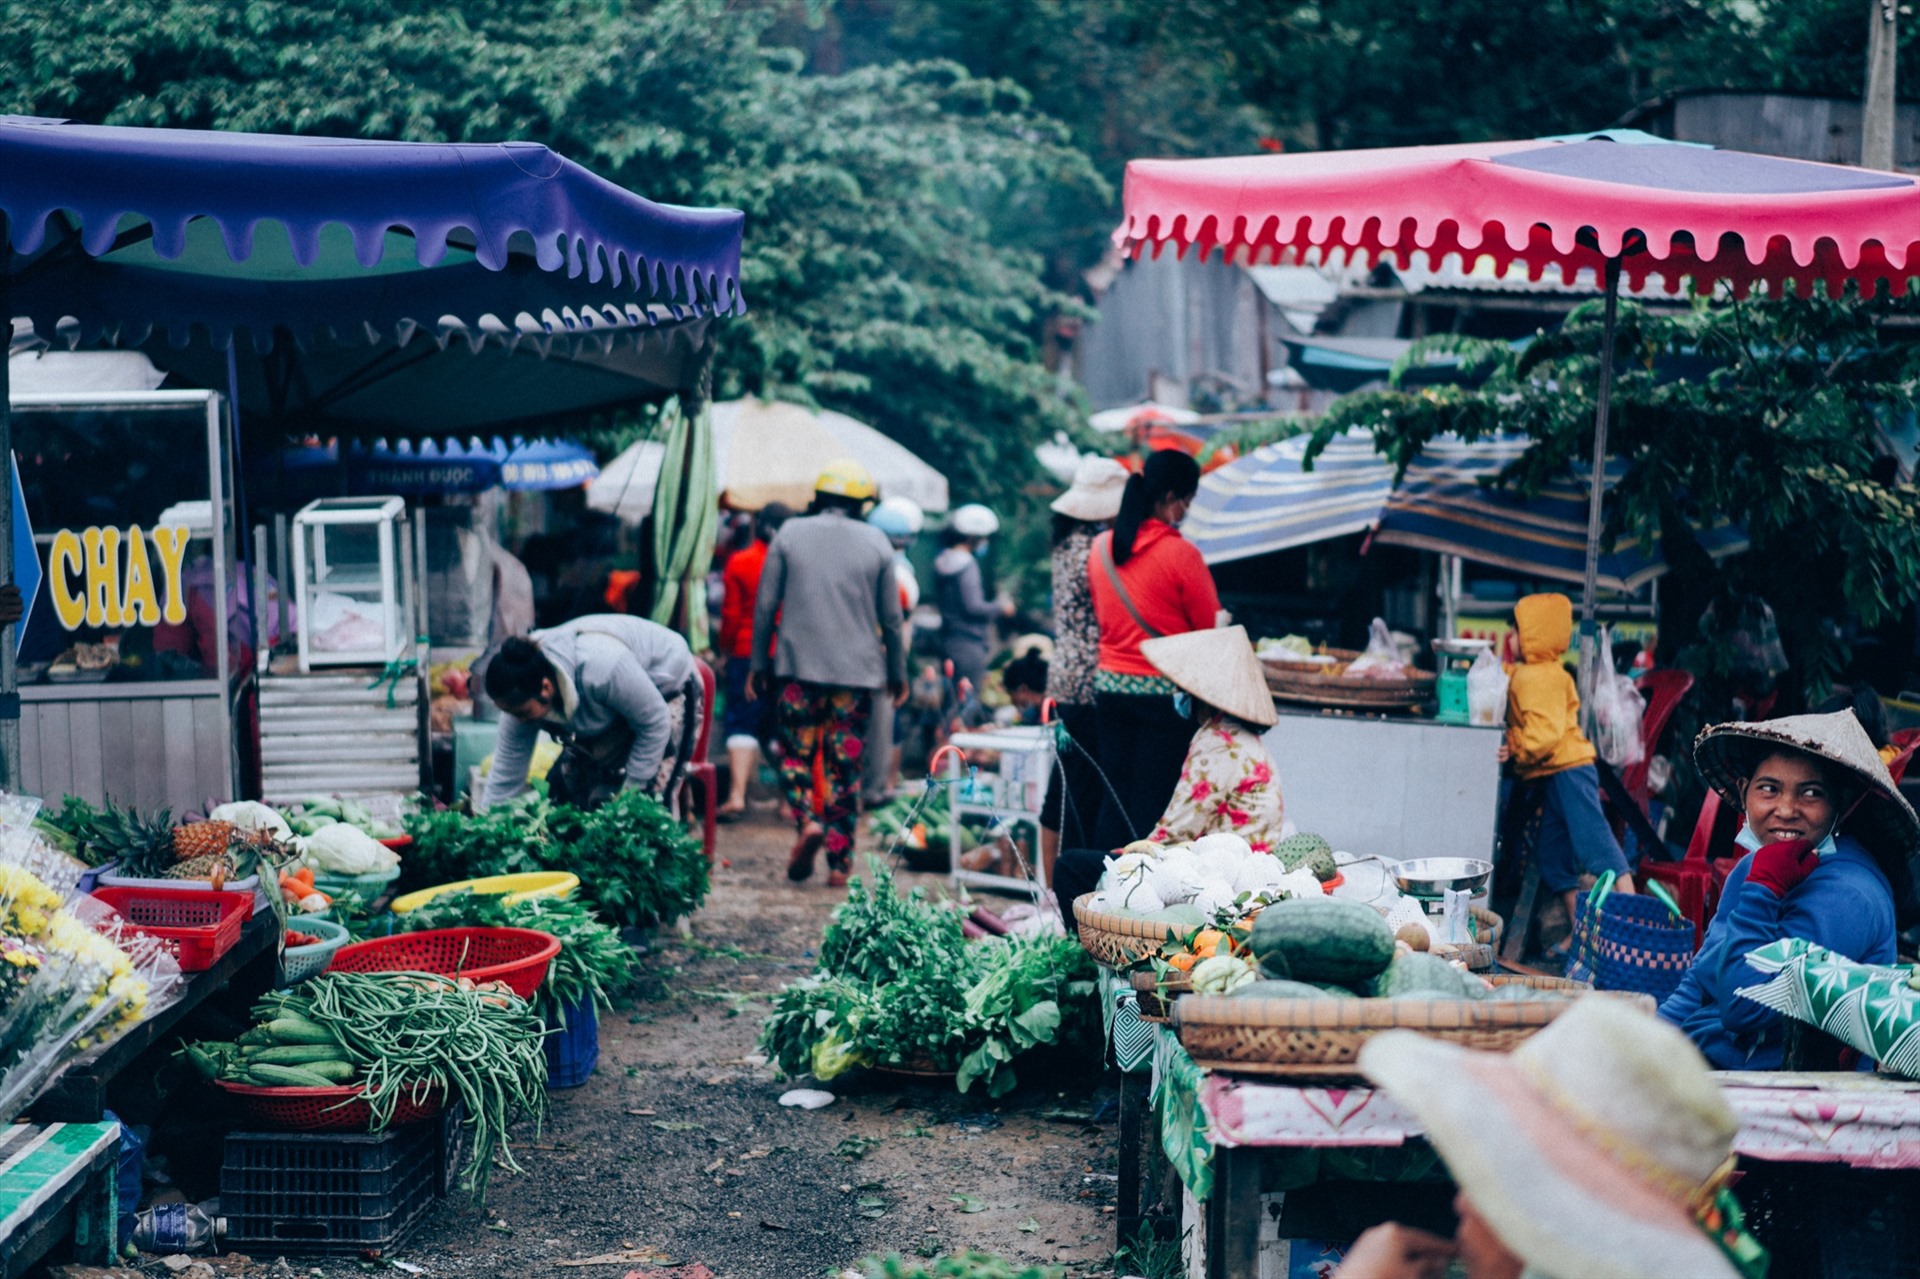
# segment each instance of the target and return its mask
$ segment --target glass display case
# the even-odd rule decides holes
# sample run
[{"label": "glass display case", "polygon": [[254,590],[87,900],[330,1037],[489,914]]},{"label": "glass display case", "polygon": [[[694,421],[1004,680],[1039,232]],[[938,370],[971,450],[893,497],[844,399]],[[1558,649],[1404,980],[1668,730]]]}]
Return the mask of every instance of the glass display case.
[{"label": "glass display case", "polygon": [[409,540],[403,535],[405,504],[397,495],[320,499],[299,510],[293,521],[293,551],[298,615],[298,661],[302,673],[323,666],[384,665],[399,661],[412,643],[413,562]]},{"label": "glass display case", "polygon": [[182,812],[236,793],[235,711],[250,670],[253,623],[249,596],[235,569],[234,517],[225,398],[208,391],[77,391],[12,395],[14,441],[24,503],[42,573],[22,627],[19,656],[23,787],[52,800],[64,794]]}]

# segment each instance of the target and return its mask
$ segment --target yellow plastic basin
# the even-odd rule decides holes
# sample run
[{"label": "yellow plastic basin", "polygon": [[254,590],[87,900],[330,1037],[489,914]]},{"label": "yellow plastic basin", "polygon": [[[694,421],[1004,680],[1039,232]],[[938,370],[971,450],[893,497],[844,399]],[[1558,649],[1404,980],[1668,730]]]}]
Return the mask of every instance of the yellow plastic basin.
[{"label": "yellow plastic basin", "polygon": [[508,904],[539,897],[568,897],[580,884],[578,876],[565,872],[536,872],[485,877],[443,884],[416,891],[393,900],[389,907],[394,913],[407,914],[440,895],[467,890],[484,895],[503,895]]}]

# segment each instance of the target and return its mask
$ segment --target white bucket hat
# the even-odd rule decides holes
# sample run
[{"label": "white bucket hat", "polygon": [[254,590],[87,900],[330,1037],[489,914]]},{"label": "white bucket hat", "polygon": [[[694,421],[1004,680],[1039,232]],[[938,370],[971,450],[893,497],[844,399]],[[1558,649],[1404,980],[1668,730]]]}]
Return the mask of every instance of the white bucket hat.
[{"label": "white bucket hat", "polygon": [[1707,783],[1737,809],[1745,808],[1740,786],[1768,751],[1783,747],[1815,756],[1848,771],[1868,794],[1840,824],[1842,830],[1860,839],[1870,850],[1888,854],[1911,854],[1920,843],[1920,819],[1903,797],[1863,727],[1850,709],[1826,714],[1801,715],[1756,722],[1736,722],[1710,726],[1695,740],[1695,761]]},{"label": "white bucket hat", "polygon": [[1076,467],[1071,487],[1051,504],[1052,511],[1078,520],[1093,523],[1110,521],[1117,517],[1128,475],[1124,466],[1114,459],[1097,455],[1083,457]]},{"label": "white bucket hat", "polygon": [[1278,718],[1264,674],[1244,626],[1234,626],[1189,632],[1144,640],[1139,648],[1143,656],[1168,679],[1195,698],[1233,716],[1262,727],[1274,726]]},{"label": "white bucket hat", "polygon": [[995,514],[985,506],[975,502],[961,506],[952,512],[949,522],[952,528],[968,538],[980,538],[991,537],[999,530],[1000,522]]},{"label": "white bucket hat", "polygon": [[1702,1222],[1728,1222],[1721,1197],[1733,1169],[1732,1141],[1739,1125],[1697,1049],[1679,1030],[1615,997],[1588,995],[1510,1053],[1474,1051],[1403,1029],[1382,1033],[1362,1048],[1359,1069],[1415,1114],[1459,1186],[1506,1247],[1539,1273],[1588,1279],[1646,1279],[1657,1276],[1738,1279],[1740,1271]]}]

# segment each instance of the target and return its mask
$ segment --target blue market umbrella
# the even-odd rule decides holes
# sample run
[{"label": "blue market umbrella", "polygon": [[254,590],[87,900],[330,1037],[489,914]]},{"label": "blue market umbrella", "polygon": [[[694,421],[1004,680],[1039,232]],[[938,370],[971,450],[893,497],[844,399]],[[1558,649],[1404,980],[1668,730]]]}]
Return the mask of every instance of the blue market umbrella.
[{"label": "blue market umbrella", "polygon": [[[28,319],[37,334],[91,344],[138,345],[157,329],[182,346],[198,331],[213,350],[232,351],[242,332],[255,353],[311,347],[329,338],[406,346],[420,334],[506,344],[549,338],[571,350],[601,342],[639,344],[656,326],[710,318],[743,310],[738,278],[742,213],[657,204],[622,189],[534,143],[437,144],[94,126],[25,117],[0,117],[0,314]],[[0,755],[9,784],[18,779],[19,742],[12,645],[0,644]],[[0,574],[10,575],[11,496],[0,498]],[[0,361],[0,454],[11,448],[10,417]]]},{"label": "blue market umbrella", "polygon": [[548,439],[524,441],[516,439],[501,461],[501,485],[509,490],[520,491],[560,490],[578,487],[598,477],[599,468],[591,451],[573,441]]}]

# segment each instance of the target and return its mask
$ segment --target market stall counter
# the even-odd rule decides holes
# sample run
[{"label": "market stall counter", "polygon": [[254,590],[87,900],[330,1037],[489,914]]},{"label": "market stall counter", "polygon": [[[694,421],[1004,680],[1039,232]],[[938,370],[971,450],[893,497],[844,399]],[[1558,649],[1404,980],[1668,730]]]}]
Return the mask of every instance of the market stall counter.
[{"label": "market stall counter", "polygon": [[26,1274],[61,1244],[71,1239],[73,1260],[88,1264],[107,1265],[114,1259],[117,1204],[116,1165],[121,1125],[112,1121],[90,1123],[11,1124],[0,1135],[0,1279],[15,1279]]},{"label": "market stall counter", "polygon": [[1500,795],[1499,749],[1504,728],[1439,722],[1431,718],[1295,709],[1281,704],[1278,723],[1262,738],[1285,788],[1287,815],[1298,829],[1318,833],[1336,849],[1378,855],[1393,860],[1428,857],[1489,858],[1494,846]]},{"label": "market stall counter", "polygon": [[[1217,1279],[1310,1273],[1297,1263],[1336,1259],[1338,1246],[1324,1237],[1301,1237],[1328,1217],[1316,1183],[1323,1178],[1357,1192],[1357,1183],[1376,1183],[1400,1221],[1443,1210],[1452,1190],[1413,1113],[1381,1090],[1363,1086],[1289,1086],[1207,1072],[1194,1064],[1173,1032],[1161,1027],[1156,1034],[1153,1095],[1160,1142],[1186,1189],[1181,1229],[1187,1233],[1195,1274]],[[1717,1072],[1715,1078],[1740,1121],[1734,1147],[1748,1173],[1775,1179],[1822,1164],[1830,1187],[1845,1187],[1809,1249],[1815,1256],[1860,1253],[1860,1230],[1878,1233],[1881,1247],[1898,1251],[1909,1241],[1895,1215],[1880,1213],[1885,1194],[1903,1190],[1920,1164],[1920,1083],[1865,1073]]]}]

